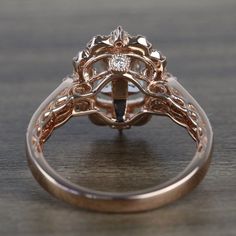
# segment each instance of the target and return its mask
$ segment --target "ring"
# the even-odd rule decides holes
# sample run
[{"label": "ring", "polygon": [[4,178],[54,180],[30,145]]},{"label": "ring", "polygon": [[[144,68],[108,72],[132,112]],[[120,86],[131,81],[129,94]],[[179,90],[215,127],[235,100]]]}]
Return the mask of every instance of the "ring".
[{"label": "ring", "polygon": [[[26,150],[28,162],[33,175],[43,188],[56,197],[76,206],[92,210],[110,212],[135,212],[147,210],[159,207],[174,201],[191,191],[203,178],[207,171],[211,158],[213,143],[213,132],[209,121],[204,111],[194,99],[180,84],[174,76],[166,71],[166,59],[160,51],[153,49],[151,44],[143,35],[131,36],[119,26],[109,35],[93,37],[87,45],[86,49],[80,52],[73,60],[74,72],[66,77],[63,81],[39,107],[31,118],[26,135]],[[145,125],[153,115],[168,116],[176,123],[185,128],[196,143],[196,152],[192,160],[183,171],[175,177],[160,185],[143,190],[123,193],[97,191],[72,183],[58,174],[47,162],[43,154],[43,146],[55,128],[61,126],[71,118],[87,115],[95,125],[109,126],[120,131],[135,126]]]}]

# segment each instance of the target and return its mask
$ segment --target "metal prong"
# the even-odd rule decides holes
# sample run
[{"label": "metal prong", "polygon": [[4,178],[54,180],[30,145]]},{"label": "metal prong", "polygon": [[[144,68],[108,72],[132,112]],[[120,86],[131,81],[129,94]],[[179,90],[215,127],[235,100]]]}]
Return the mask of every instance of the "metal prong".
[{"label": "metal prong", "polygon": [[113,100],[115,111],[116,117],[116,121],[119,122],[124,122],[124,118],[126,107],[126,99],[115,99]]}]

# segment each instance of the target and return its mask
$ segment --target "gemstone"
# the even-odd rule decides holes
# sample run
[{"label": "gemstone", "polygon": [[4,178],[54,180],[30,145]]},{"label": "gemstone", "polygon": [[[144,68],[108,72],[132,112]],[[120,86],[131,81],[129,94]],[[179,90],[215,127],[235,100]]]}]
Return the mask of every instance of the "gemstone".
[{"label": "gemstone", "polygon": [[156,50],[152,50],[150,54],[151,57],[157,60],[160,60],[161,58],[160,52]]},{"label": "gemstone", "polygon": [[125,71],[129,69],[130,62],[130,58],[125,55],[119,54],[114,54],[110,59],[109,63],[111,70],[124,72]]}]

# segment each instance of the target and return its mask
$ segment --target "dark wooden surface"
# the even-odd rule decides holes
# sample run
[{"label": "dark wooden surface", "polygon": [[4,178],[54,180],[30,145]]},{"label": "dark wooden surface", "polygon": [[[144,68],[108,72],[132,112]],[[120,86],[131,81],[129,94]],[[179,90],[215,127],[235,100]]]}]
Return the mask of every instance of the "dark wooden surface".
[{"label": "dark wooden surface", "polygon": [[[123,1],[67,1],[1,0],[0,5],[0,235],[81,235],[85,236],[136,235],[144,236],[159,235],[165,236],[170,235],[210,235],[221,236],[236,235],[236,155],[236,117],[236,68],[235,64],[236,52],[236,2],[232,0],[186,1],[129,0]],[[64,76],[72,71],[71,60],[78,50],[83,48],[92,35],[108,33],[120,24],[131,33],[140,33],[147,36],[150,41],[168,57],[168,70],[178,76],[179,80],[193,95],[207,112],[214,128],[215,142],[213,161],[208,174],[200,186],[189,195],[175,203],[157,210],[138,214],[106,214],[89,212],[72,207],[53,198],[40,187],[33,178],[27,166],[24,147],[24,137],[28,121],[39,104],[61,81]],[[72,120],[63,127],[57,130],[46,146],[46,155],[51,165],[67,178],[76,183],[102,190],[122,191],[143,188],[157,184],[174,176],[186,166],[194,152],[194,144],[184,130],[165,118],[156,117],[146,126],[127,130],[121,138],[114,129],[94,127],[86,118]]]}]

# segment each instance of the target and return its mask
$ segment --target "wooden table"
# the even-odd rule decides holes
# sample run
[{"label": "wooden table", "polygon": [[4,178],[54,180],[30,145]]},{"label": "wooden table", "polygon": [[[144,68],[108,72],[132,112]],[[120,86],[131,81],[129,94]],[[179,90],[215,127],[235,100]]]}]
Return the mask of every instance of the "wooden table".
[{"label": "wooden table", "polygon": [[[222,236],[236,235],[236,155],[236,107],[236,69],[235,65],[236,47],[236,2],[232,0],[189,1],[185,0],[175,1],[138,0],[114,1],[103,0],[99,1],[34,1],[2,0],[0,6],[0,155],[0,235],[55,235],[112,236],[141,235],[145,236],[158,235],[164,236],[171,235],[190,236],[208,235]],[[72,71],[71,58],[81,49],[94,34],[107,34],[119,24],[131,33],[146,35],[151,42],[167,56],[169,69],[199,102],[208,114],[213,126],[215,135],[215,146],[212,164],[208,174],[199,187],[186,197],[166,207],[145,213],[135,214],[105,214],[91,212],[74,208],[53,198],[40,187],[33,178],[28,168],[25,156],[24,137],[27,125],[32,114],[43,99],[60,83],[62,78]],[[49,162],[57,171],[76,183],[102,190],[122,191],[139,189],[155,185],[174,176],[186,166],[194,152],[194,145],[184,129],[177,126],[168,119],[156,117],[146,126],[127,130],[121,138],[114,129],[95,127],[86,118],[74,119],[55,132],[45,149]],[[96,131],[92,134],[91,127]]]}]

